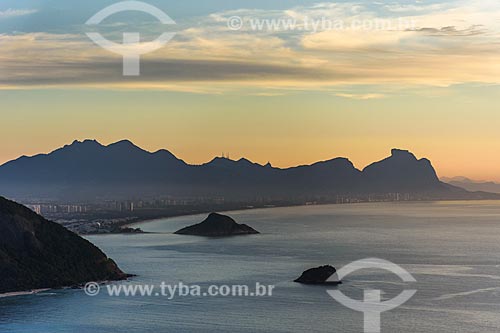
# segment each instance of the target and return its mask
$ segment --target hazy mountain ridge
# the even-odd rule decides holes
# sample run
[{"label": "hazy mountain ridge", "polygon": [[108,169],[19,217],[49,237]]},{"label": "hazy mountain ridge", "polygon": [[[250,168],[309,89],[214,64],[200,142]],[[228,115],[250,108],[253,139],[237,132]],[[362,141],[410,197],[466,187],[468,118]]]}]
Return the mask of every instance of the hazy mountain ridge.
[{"label": "hazy mountain ridge", "polygon": [[439,180],[430,161],[426,159],[418,159],[409,151],[394,149],[390,157],[359,170],[347,158],[337,158],[312,164],[283,169],[251,162],[243,158],[237,161],[219,157],[201,165],[189,165],[166,150],[162,150],[152,153],[135,146],[132,142],[125,140],[105,146],[94,140],[74,142],[50,153],[28,157],[23,157],[0,166],[0,187],[4,195],[16,198],[37,197],[41,198],[90,199],[98,197],[118,198],[162,195],[181,196],[222,197],[232,200],[252,200],[257,198],[302,199],[326,196],[400,192],[442,197],[470,196],[466,191],[443,183]]},{"label": "hazy mountain ridge", "polygon": [[472,180],[468,178],[464,177],[455,177],[451,178],[443,177],[441,180],[451,185],[463,188],[469,191],[481,191],[495,193],[500,193],[500,184],[492,181],[482,181]]}]

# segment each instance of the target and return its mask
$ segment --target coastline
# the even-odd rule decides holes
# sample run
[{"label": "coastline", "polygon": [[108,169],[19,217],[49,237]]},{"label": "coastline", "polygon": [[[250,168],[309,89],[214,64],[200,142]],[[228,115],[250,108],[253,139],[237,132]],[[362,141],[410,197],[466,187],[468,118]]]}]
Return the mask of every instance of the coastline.
[{"label": "coastline", "polygon": [[50,288],[45,288],[43,289],[38,289],[27,291],[10,292],[6,293],[0,293],[0,299],[5,298],[20,296],[32,295],[40,293],[45,291],[54,290]]},{"label": "coastline", "polygon": [[[33,295],[47,291],[64,290],[69,290],[67,289],[75,290],[79,290],[84,289],[85,285],[89,282],[94,282],[92,281],[88,281],[77,285],[50,288],[32,289],[34,290],[21,291],[2,293],[0,293],[0,299],[21,296],[26,296]],[[126,276],[124,279],[116,280],[110,280],[96,281],[97,284],[101,285],[105,285],[109,283],[112,283],[121,281],[125,281],[137,276],[138,275],[132,274],[126,274]]]},{"label": "coastline", "polygon": [[[401,204],[424,203],[440,203],[453,202],[457,203],[464,202],[498,202],[500,199],[474,199],[464,200],[444,199],[444,200],[400,201],[387,201],[365,202],[343,203],[330,203],[300,204],[272,205],[260,207],[259,206],[253,207],[217,210],[216,212],[222,213],[241,212],[257,210],[263,210],[279,208],[305,207],[318,206],[356,205],[378,204],[387,203]],[[131,223],[120,225],[120,227],[136,227],[148,223],[166,219],[170,219],[179,217],[194,216],[211,213],[215,211],[207,210],[200,210],[199,212],[195,212],[174,214],[167,215],[160,217],[139,219]],[[105,235],[107,234],[88,234],[87,236],[92,236]],[[125,234],[124,232],[119,234]]]},{"label": "coastline", "polygon": [[[148,223],[160,220],[176,218],[178,217],[195,216],[205,214],[209,214],[214,211],[208,210],[200,210],[199,212],[195,212],[183,214],[184,213],[176,214],[171,214],[166,216],[154,218],[147,219],[143,219],[130,223],[122,225],[121,227],[136,227],[146,223]],[[290,207],[294,207],[309,206],[311,205],[282,205],[284,206],[261,207],[254,207],[230,209],[224,210],[217,210],[217,212],[223,213],[238,212],[249,211],[263,209],[285,208]],[[324,205],[329,205],[328,203]],[[98,235],[97,233],[93,235]]]}]

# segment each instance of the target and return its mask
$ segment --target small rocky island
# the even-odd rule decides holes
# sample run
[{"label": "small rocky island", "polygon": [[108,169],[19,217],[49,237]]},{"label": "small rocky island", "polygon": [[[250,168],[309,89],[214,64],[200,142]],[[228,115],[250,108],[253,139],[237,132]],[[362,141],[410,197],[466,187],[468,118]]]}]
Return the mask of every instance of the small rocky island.
[{"label": "small rocky island", "polygon": [[242,235],[259,234],[259,232],[245,224],[237,224],[231,217],[215,213],[211,213],[204,221],[198,224],[187,227],[177,231],[175,234],[182,235],[189,235],[211,237],[224,237]]},{"label": "small rocky island", "polygon": [[343,283],[337,279],[332,279],[330,282],[329,279],[336,273],[336,269],[333,266],[327,265],[307,270],[297,279],[293,281],[301,284],[318,285],[337,285]]},{"label": "small rocky island", "polygon": [[0,293],[28,291],[36,289],[45,289],[77,286],[92,281],[108,281],[123,280],[130,276],[120,270],[114,261],[106,256],[103,252],[91,243],[56,223],[47,220],[24,206],[0,197]]},{"label": "small rocky island", "polygon": [[112,233],[119,234],[142,234],[146,233],[141,229],[139,228],[125,227],[118,227],[120,228],[116,228]]}]

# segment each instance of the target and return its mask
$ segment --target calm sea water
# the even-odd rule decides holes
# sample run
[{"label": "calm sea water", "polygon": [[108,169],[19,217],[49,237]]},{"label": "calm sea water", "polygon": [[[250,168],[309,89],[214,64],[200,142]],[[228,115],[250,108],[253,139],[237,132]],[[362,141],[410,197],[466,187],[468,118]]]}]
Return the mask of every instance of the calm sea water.
[{"label": "calm sea water", "polygon": [[331,263],[338,268],[353,261],[373,257],[389,260],[402,266],[414,275],[418,282],[409,286],[385,271],[359,271],[349,276],[339,289],[351,297],[361,299],[364,289],[382,289],[384,298],[390,299],[405,289],[417,289],[418,293],[406,304],[382,315],[382,332],[500,332],[500,202],[447,202],[442,203],[403,203],[343,205],[270,209],[230,213],[239,222],[246,223],[261,231],[262,235],[217,239],[171,235],[174,230],[203,220],[204,216],[194,216],[154,221],[140,226],[153,234],[96,236],[88,238],[117,261],[123,270],[140,275],[127,283],[158,284],[162,282],[208,285],[215,284],[276,284],[273,297],[179,297],[169,300],[164,297],[110,297],[104,294],[94,297],[86,296],[82,290],[49,291],[34,295],[0,299],[0,332],[44,333],[73,332],[82,333],[131,332],[363,332],[363,314],[344,308],[325,292],[330,287],[298,285],[292,282],[304,269]]}]

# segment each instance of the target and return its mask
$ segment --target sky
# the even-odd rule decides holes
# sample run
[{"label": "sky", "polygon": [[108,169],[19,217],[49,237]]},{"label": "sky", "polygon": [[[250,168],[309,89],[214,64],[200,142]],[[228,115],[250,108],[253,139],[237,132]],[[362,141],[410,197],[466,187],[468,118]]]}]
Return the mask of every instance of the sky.
[{"label": "sky", "polygon": [[[264,1],[222,0],[146,1],[169,15],[177,24],[164,26],[147,14],[135,12],[117,13],[95,27],[84,24],[94,14],[118,1],[0,0],[0,141],[0,164],[20,156],[48,152],[78,139],[92,138],[106,144],[126,138],[150,151],[166,148],[189,163],[204,163],[225,151],[234,159],[245,157],[254,161],[284,167],[311,163],[336,157],[347,157],[359,168],[389,155],[391,148],[409,149],[419,157],[430,158],[441,177],[465,176],[473,179],[500,181],[500,115],[498,111],[500,87],[500,3],[491,0],[445,1],[329,1],[284,0]],[[87,32],[98,32],[108,39],[121,44],[123,32],[140,32],[142,44],[128,47],[128,52],[139,52],[150,45],[158,50],[141,56],[141,75],[137,77],[122,76],[123,56],[102,49],[87,37]],[[177,33],[167,45],[158,45],[154,40],[164,31]],[[240,19],[241,27],[227,26],[233,17]]]}]

